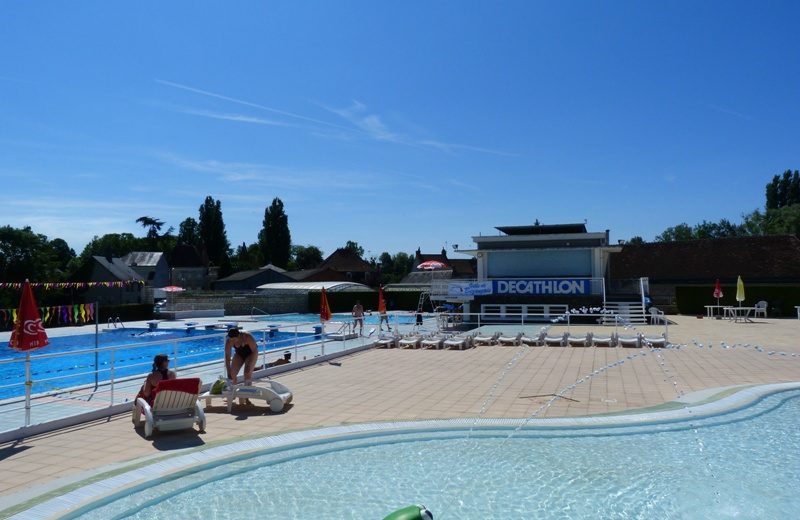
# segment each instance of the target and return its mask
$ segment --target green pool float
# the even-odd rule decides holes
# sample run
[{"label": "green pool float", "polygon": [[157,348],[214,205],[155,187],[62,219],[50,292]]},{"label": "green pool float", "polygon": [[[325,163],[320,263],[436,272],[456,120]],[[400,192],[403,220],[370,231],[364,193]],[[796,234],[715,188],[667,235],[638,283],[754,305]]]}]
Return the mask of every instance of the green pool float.
[{"label": "green pool float", "polygon": [[413,505],[401,509],[394,512],[385,517],[384,520],[433,520],[433,516],[431,512],[423,506]]}]

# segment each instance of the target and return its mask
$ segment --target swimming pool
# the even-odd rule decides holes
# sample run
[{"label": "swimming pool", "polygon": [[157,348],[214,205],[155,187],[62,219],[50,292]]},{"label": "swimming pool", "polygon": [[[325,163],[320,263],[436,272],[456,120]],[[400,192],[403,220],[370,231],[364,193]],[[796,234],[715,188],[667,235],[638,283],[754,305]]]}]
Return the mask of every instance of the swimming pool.
[{"label": "swimming pool", "polygon": [[[222,359],[225,333],[218,331],[195,330],[188,332],[181,329],[162,329],[154,331],[138,328],[104,329],[98,336],[98,347],[107,347],[143,344],[196,337],[192,340],[126,349],[119,349],[114,352],[114,378],[117,379],[149,372],[153,357],[159,353],[167,353],[172,359],[176,346],[180,366],[218,360]],[[111,351],[98,351],[96,360],[94,351],[85,351],[94,347],[95,337],[94,333],[50,338],[48,347],[35,351],[31,362],[32,392],[37,393],[57,390],[92,383],[95,379],[95,367],[99,370],[99,381],[110,380]],[[0,364],[0,399],[24,395],[25,368],[22,362],[6,364]],[[314,333],[271,331],[264,335],[256,334],[259,345],[263,347],[262,336],[266,341],[266,349],[282,349],[314,341]],[[0,358],[20,358],[20,353],[13,351],[4,343],[0,348]],[[35,358],[37,354],[80,352],[73,355],[39,359]],[[58,378],[53,381],[42,381],[42,379]]]},{"label": "swimming pool", "polygon": [[[301,313],[288,314],[256,316],[252,317],[258,321],[275,322],[298,323],[320,323],[319,314]],[[399,324],[406,325],[412,325],[416,322],[414,313],[405,313],[403,314],[389,314],[389,320],[391,325]],[[332,321],[337,322],[352,322],[354,319],[350,313],[336,313],[332,315]],[[365,315],[365,325],[379,325],[379,317],[378,313],[373,311],[371,315]],[[436,315],[425,314],[424,317],[428,318]]]},{"label": "swimming pool", "polygon": [[511,427],[478,427],[471,435],[461,429],[358,435],[342,440],[329,440],[239,457],[236,461],[196,468],[177,478],[168,478],[113,495],[96,507],[80,510],[68,518],[120,518],[143,519],[174,517],[334,519],[379,519],[404,505],[424,503],[437,518],[501,519],[558,518],[580,519],[613,518],[794,518],[800,509],[800,494],[796,490],[800,469],[800,389],[770,395],[743,409],[706,418],[630,426],[566,428],[549,427],[525,428],[509,438]]}]

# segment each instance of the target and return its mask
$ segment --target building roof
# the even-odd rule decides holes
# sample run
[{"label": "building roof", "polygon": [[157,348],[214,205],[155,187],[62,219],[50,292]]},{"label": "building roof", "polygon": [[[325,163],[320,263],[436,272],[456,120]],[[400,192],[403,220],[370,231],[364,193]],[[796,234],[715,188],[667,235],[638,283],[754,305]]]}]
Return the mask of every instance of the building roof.
[{"label": "building roof", "polygon": [[610,262],[611,277],[617,279],[649,277],[651,281],[674,282],[708,282],[716,279],[735,280],[740,274],[746,282],[790,280],[800,282],[800,239],[793,235],[756,237],[739,237],[624,245],[621,252],[612,254]]},{"label": "building roof", "polygon": [[320,270],[328,269],[341,272],[372,272],[375,270],[370,263],[364,260],[352,250],[344,248],[339,248],[326,258],[318,268]]},{"label": "building roof", "polygon": [[141,276],[127,265],[119,258],[108,258],[101,256],[93,256],[94,261],[111,274],[115,278],[120,281],[127,281],[131,280],[140,281],[144,279]]},{"label": "building roof", "polygon": [[127,266],[140,266],[155,267],[164,256],[164,252],[130,252],[122,257],[121,259]]},{"label": "building roof", "polygon": [[278,290],[311,291],[321,291],[324,287],[327,292],[358,291],[372,291],[369,287],[359,283],[335,281],[324,281],[322,282],[284,282],[264,284],[256,288],[260,290]]},{"label": "building roof", "polygon": [[272,271],[277,273],[287,275],[282,278],[286,278],[290,273],[282,269],[271,264],[265,266],[258,269],[240,271],[232,274],[224,278],[219,279],[215,282],[231,282],[247,280],[254,277],[261,275],[269,271]]},{"label": "building roof", "polygon": [[542,225],[514,226],[504,226],[496,227],[497,230],[507,235],[538,235],[561,234],[588,233],[585,224],[581,223],[575,224],[564,224]]}]

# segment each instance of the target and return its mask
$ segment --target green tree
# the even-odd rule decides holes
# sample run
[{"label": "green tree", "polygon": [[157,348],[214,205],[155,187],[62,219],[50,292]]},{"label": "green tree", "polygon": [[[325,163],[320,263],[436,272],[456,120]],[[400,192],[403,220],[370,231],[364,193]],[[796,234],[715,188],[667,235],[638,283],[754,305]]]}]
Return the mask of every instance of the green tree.
[{"label": "green tree", "polygon": [[343,248],[353,252],[360,257],[363,257],[365,251],[358,243],[354,241],[348,240]]},{"label": "green tree", "polygon": [[257,244],[249,244],[243,243],[237,247],[231,260],[232,268],[233,272],[258,269],[261,265],[259,248]]},{"label": "green tree", "polygon": [[178,238],[177,240],[179,245],[189,245],[196,246],[200,245],[199,230],[198,222],[193,218],[189,217],[180,223],[179,228]]},{"label": "green tree", "polygon": [[164,224],[164,222],[158,219],[151,217],[147,216],[143,216],[136,219],[136,222],[142,225],[147,230],[147,238],[151,239],[155,239],[159,237],[159,233],[161,229]]},{"label": "green tree", "polygon": [[75,251],[71,248],[69,246],[67,242],[60,238],[57,238],[50,241],[49,245],[54,254],[58,264],[58,269],[62,272],[66,273],[70,264],[76,256]]},{"label": "green tree", "polygon": [[288,223],[288,217],[285,212],[283,202],[277,197],[273,199],[270,206],[266,208],[263,221],[263,227],[259,234],[259,245],[262,257],[265,263],[270,263],[276,266],[283,268],[287,267],[292,256],[291,239]]},{"label": "green tree", "polygon": [[199,209],[198,232],[200,243],[211,263],[219,268],[219,274],[222,278],[231,272],[230,257],[230,244],[227,237],[221,206],[221,201],[215,200],[211,196],[207,196]]},{"label": "green tree", "polygon": [[780,182],[780,178],[777,174],[771,179],[773,180],[766,185],[766,209],[774,209],[779,206],[778,193],[778,186]]},{"label": "green tree", "polygon": [[637,235],[638,236],[631,237],[628,241],[629,244],[643,244],[646,242],[645,241],[642,237]]},{"label": "green tree", "polygon": [[130,233],[111,233],[99,237],[95,236],[85,247],[78,259],[79,263],[85,263],[93,256],[116,257],[121,257],[133,251],[142,250],[146,248],[146,240],[141,238],[136,237]]},{"label": "green tree", "polygon": [[323,252],[317,247],[312,245],[304,246],[298,245],[292,247],[292,268],[301,270],[306,269],[313,269],[319,266],[323,261]]},{"label": "green tree", "polygon": [[667,228],[665,231],[655,237],[656,241],[662,242],[679,241],[695,239],[692,227],[685,223],[681,223],[676,226]]}]

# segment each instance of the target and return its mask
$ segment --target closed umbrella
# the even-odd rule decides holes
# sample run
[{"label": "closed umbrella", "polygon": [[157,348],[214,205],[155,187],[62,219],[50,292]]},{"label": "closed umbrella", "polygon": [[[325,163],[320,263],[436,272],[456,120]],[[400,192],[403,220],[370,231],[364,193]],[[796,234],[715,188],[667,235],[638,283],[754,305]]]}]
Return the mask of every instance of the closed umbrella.
[{"label": "closed umbrella", "polygon": [[716,282],[713,294],[713,297],[715,297],[717,301],[717,306],[719,306],[719,302],[722,297],[723,297],[723,293],[719,279],[717,279]]},{"label": "closed umbrella", "polygon": [[30,424],[30,398],[31,392],[30,351],[45,347],[50,343],[42,323],[41,318],[30,284],[26,279],[22,289],[22,294],[19,307],[9,343],[9,348],[26,354],[25,367],[25,422],[26,426]]},{"label": "closed umbrella", "polygon": [[320,307],[321,335],[322,342],[321,349],[322,355],[324,355],[325,337],[325,332],[324,328],[326,322],[331,320],[331,311],[328,302],[325,288],[323,287],[321,292]]},{"label": "closed umbrella", "polygon": [[745,289],[743,281],[741,277],[742,276],[738,276],[737,282],[737,286],[736,299],[739,303],[740,308],[742,303],[745,299]]}]

